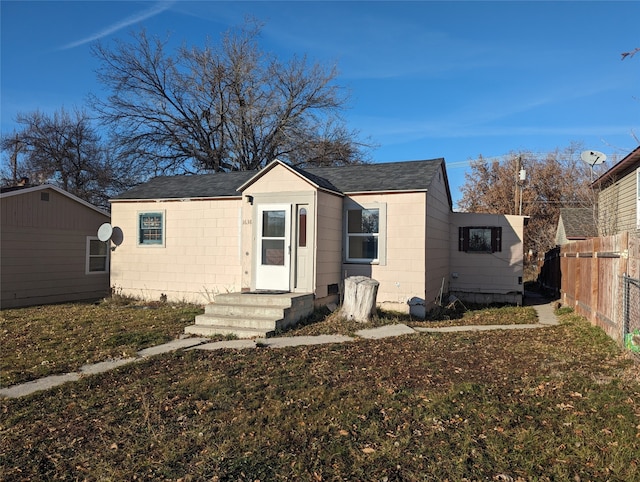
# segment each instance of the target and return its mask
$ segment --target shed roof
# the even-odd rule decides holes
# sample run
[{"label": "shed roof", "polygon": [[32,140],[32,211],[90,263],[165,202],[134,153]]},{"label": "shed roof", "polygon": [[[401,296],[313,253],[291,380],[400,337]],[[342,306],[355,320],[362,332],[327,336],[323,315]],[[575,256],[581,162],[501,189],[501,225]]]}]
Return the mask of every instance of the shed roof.
[{"label": "shed roof", "polygon": [[45,190],[52,190],[72,200],[105,216],[110,217],[109,213],[86,201],[54,185],[48,184],[41,184],[43,185],[31,186],[23,186],[5,187],[0,190],[0,198],[8,198]]},{"label": "shed roof", "polygon": [[[433,179],[442,168],[444,172],[444,159],[439,158],[434,160],[407,161],[390,163],[368,164],[334,167],[290,168],[313,184],[320,188],[342,194],[362,193],[366,192],[425,191],[429,188]],[[240,197],[238,189],[249,184],[253,178],[261,176],[263,171],[244,171],[197,175],[165,176],[154,178],[114,198],[113,201],[126,200],[210,198],[227,197]]]},{"label": "shed roof", "polygon": [[595,221],[593,209],[591,208],[560,208],[560,218],[559,222],[563,225],[566,238],[569,239],[583,239],[597,236],[597,229]]}]

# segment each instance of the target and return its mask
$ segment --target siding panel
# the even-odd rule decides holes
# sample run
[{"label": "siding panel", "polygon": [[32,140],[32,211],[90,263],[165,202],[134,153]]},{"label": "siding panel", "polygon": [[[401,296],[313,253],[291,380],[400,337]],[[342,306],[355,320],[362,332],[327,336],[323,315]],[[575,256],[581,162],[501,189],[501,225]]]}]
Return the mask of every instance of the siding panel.
[{"label": "siding panel", "polygon": [[[240,291],[242,280],[240,217],[242,203],[240,199],[222,200],[194,200],[187,202],[114,202],[112,206],[113,225],[121,228],[124,234],[124,242],[113,251],[111,261],[111,284],[124,294],[145,299],[158,299],[165,293],[170,301],[188,301],[198,303],[208,303],[212,295],[223,292]],[[137,244],[137,226],[139,212],[163,212],[165,217],[165,246],[141,246]]]},{"label": "siding panel", "polygon": [[[425,263],[426,193],[422,192],[409,193],[367,194],[348,196],[354,202],[365,205],[380,203],[386,204],[386,261],[385,265],[347,263],[343,263],[343,271],[346,276],[356,276],[360,275],[372,277],[380,283],[377,300],[382,306],[399,311],[409,311],[409,300],[416,298],[424,301],[425,293]],[[341,226],[340,237],[343,235]]]},{"label": "siding panel", "polygon": [[599,229],[601,234],[605,236],[612,235],[626,231],[631,232],[636,232],[637,228],[637,176],[635,169],[623,177],[601,191],[598,196],[599,212]]}]

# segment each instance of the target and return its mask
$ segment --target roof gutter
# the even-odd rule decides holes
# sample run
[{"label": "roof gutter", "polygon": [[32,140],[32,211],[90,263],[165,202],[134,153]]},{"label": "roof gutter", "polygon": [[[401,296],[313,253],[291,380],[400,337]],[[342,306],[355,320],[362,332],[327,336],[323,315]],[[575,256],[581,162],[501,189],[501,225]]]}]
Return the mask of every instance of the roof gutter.
[{"label": "roof gutter", "polygon": [[108,201],[111,203],[137,203],[152,202],[180,202],[203,201],[235,200],[241,200],[243,196],[237,195],[232,196],[204,197],[195,197],[173,198],[152,198],[146,199],[142,198],[122,199],[115,198]]}]

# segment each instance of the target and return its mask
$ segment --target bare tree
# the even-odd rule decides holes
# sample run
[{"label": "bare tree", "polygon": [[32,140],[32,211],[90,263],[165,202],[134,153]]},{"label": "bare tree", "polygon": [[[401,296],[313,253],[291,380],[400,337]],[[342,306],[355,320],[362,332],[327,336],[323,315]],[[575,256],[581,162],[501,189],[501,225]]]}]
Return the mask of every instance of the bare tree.
[{"label": "bare tree", "polygon": [[638,48],[633,49],[630,51],[621,53],[621,60],[623,60],[628,57],[630,58],[634,56],[636,53],[640,52],[640,47],[636,47]]},{"label": "bare tree", "polygon": [[78,110],[71,113],[61,108],[51,116],[38,111],[18,114],[16,121],[23,128],[1,139],[2,151],[10,153],[10,173],[4,176],[4,183],[15,183],[18,178],[29,178],[34,184],[51,183],[89,202],[104,207],[108,205],[107,200],[110,195],[124,188],[129,171],[116,165],[101,142],[86,113]]},{"label": "bare tree", "polygon": [[203,48],[183,46],[172,55],[167,52],[167,41],[148,37],[144,31],[132,35],[132,43],[117,42],[113,48],[100,44],[94,45],[94,53],[102,62],[97,78],[112,91],[107,100],[93,97],[92,101],[103,121],[111,127],[117,143],[156,173],[167,173],[258,169],[277,157],[293,163],[333,164],[360,162],[366,144],[356,141],[356,133],[347,131],[338,115],[347,103],[342,90],[335,85],[336,69],[308,63],[305,57],[282,62],[259,49],[258,42],[260,27],[249,21],[242,29],[227,32],[219,45],[206,44]]},{"label": "bare tree", "polygon": [[[524,151],[511,153],[500,159],[489,161],[481,156],[471,164],[471,170],[465,174],[465,183],[461,189],[463,194],[458,206],[462,211],[504,214],[520,214],[530,216],[530,220],[525,233],[525,252],[530,250],[536,253],[544,253],[555,245],[555,237],[560,208],[569,207],[588,207],[594,209],[594,225],[596,225],[595,211],[596,197],[591,185],[591,170],[579,159],[580,146],[576,144],[563,149],[541,155]],[[523,168],[526,172],[526,181],[519,181],[519,172]]]},{"label": "bare tree", "polygon": [[370,148],[371,144],[358,141],[356,132],[348,131],[346,127],[330,125],[320,133],[309,132],[306,142],[299,145],[286,156],[289,163],[297,167],[316,166],[322,167],[351,165],[363,163],[369,160],[363,156],[363,150]]}]

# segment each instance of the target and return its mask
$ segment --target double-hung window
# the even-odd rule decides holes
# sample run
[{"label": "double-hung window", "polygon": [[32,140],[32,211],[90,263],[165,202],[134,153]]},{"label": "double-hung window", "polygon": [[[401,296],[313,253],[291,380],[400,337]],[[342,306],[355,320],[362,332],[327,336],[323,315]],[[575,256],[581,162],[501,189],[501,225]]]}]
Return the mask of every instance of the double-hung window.
[{"label": "double-hung window", "polygon": [[347,206],[345,214],[346,220],[346,232],[345,261],[353,263],[378,263],[383,264],[385,258],[386,232],[386,205],[381,204],[362,206],[354,204]]},{"label": "double-hung window", "polygon": [[492,253],[501,251],[502,239],[502,227],[459,227],[459,251],[471,253]]},{"label": "double-hung window", "polygon": [[146,212],[144,213],[139,213],[138,245],[164,245],[164,212]]},{"label": "double-hung window", "polygon": [[88,236],[86,240],[86,251],[85,274],[104,273],[108,272],[109,263],[108,262],[108,257],[109,251],[107,242],[100,241],[97,237]]}]

